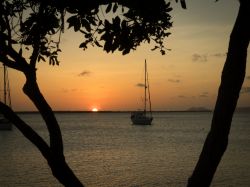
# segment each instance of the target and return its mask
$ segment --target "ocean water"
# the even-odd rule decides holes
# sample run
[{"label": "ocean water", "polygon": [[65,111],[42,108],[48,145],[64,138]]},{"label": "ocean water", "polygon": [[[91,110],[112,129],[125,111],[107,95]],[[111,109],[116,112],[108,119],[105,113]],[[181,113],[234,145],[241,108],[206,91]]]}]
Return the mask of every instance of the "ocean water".
[{"label": "ocean water", "polygon": [[[153,126],[137,126],[131,124],[129,113],[57,113],[56,115],[62,130],[65,148],[65,154],[67,162],[86,187],[181,187],[186,186],[188,177],[190,176],[195,166],[207,134],[209,130],[212,117],[212,113],[208,112],[163,112],[154,114]],[[0,187],[62,187],[53,176],[45,160],[34,146],[27,140],[23,136],[15,127],[12,132],[4,131],[0,131]],[[229,145],[218,168],[211,186],[227,186],[246,187],[250,186],[250,113],[236,113],[233,120],[229,140]],[[39,114],[34,113],[18,114],[37,131],[43,138],[48,139],[48,134],[43,122]]]}]

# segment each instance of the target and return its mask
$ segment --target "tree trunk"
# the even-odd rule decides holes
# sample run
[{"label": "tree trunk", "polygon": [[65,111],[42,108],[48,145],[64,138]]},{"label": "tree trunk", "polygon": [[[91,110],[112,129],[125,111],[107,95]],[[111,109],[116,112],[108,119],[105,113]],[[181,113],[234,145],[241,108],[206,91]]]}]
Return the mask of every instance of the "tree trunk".
[{"label": "tree trunk", "polygon": [[201,186],[203,187],[210,186],[215,172],[220,161],[227,147],[228,143],[228,137],[230,130],[232,118],[236,107],[239,96],[240,91],[244,80],[245,74],[246,65],[247,49],[249,44],[250,32],[249,18],[250,16],[250,0],[241,0],[238,15],[233,29],[230,38],[228,52],[226,61],[223,70],[221,80],[221,84],[219,88],[218,95],[215,107],[210,131],[206,139],[201,153],[197,164],[194,170],[192,175],[188,181],[188,186]]},{"label": "tree trunk", "polygon": [[36,81],[36,70],[32,68],[28,68],[25,73],[26,78],[26,82],[23,88],[24,93],[27,95],[34,104],[41,114],[44,120],[46,125],[49,132],[50,142],[50,146],[53,151],[58,152],[63,152],[63,142],[61,132],[59,125],[51,108],[41,93],[39,89],[38,85]]},{"label": "tree trunk", "polygon": [[83,185],[75,175],[71,169],[66,162],[63,152],[63,144],[61,131],[58,123],[52,110],[44,98],[40,91],[36,81],[36,70],[30,68],[25,73],[26,78],[26,82],[23,88],[24,93],[28,96],[35,105],[41,114],[46,124],[48,131],[49,131],[50,143],[49,149],[42,149],[44,150],[39,149],[44,156],[48,163],[50,167],[53,174],[58,180],[61,183],[66,187],[83,187]]},{"label": "tree trunk", "polygon": [[75,175],[74,173],[68,165],[65,160],[64,156],[55,154],[52,153],[52,156],[48,159],[48,163],[52,171],[54,177],[58,179],[58,181],[66,187],[82,187],[84,186],[80,181]]}]

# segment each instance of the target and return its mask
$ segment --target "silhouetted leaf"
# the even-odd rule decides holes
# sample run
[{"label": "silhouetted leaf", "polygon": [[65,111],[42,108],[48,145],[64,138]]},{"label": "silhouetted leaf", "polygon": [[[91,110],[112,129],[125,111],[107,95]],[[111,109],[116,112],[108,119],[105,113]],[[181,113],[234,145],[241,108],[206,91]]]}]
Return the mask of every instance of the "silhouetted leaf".
[{"label": "silhouetted leaf", "polygon": [[153,51],[159,48],[160,47],[156,46],[155,47],[151,49]]},{"label": "silhouetted leaf", "polygon": [[93,34],[85,34],[85,38],[90,38],[92,35]]},{"label": "silhouetted leaf", "polygon": [[19,53],[19,55],[23,56],[22,55],[22,48],[20,48]]},{"label": "silhouetted leaf", "polygon": [[172,34],[169,32],[165,33],[164,32],[164,36],[168,37],[168,36]]},{"label": "silhouetted leaf", "polygon": [[162,55],[165,55],[165,51],[161,49],[160,51]]},{"label": "silhouetted leaf", "polygon": [[186,4],[185,0],[180,0],[181,2],[182,8],[186,9]]},{"label": "silhouetted leaf", "polygon": [[104,45],[104,49],[108,54],[111,50],[112,44],[112,38],[107,38],[107,39]]},{"label": "silhouetted leaf", "polygon": [[123,20],[121,24],[122,28],[126,28],[127,26],[127,21]]},{"label": "silhouetted leaf", "polygon": [[89,22],[85,19],[82,19],[82,26],[85,27],[88,32],[92,31],[91,30],[91,27]]},{"label": "silhouetted leaf", "polygon": [[102,47],[104,46],[100,45],[100,43],[96,40],[94,42],[98,47]]},{"label": "silhouetted leaf", "polygon": [[106,9],[106,13],[110,12],[110,11],[112,7],[112,3],[108,4],[108,5]]},{"label": "silhouetted leaf", "polygon": [[[181,5],[183,9],[186,9],[186,4],[185,0],[180,0]],[[178,2],[178,0],[175,1]]]},{"label": "silhouetted leaf", "polygon": [[120,40],[117,38],[116,38],[113,43],[111,47],[111,51],[113,52],[118,48],[120,44]]},{"label": "silhouetted leaf", "polygon": [[40,60],[44,61],[45,62],[46,61],[44,57],[40,55],[38,57],[38,62],[40,62]]},{"label": "silhouetted leaf", "polygon": [[115,13],[118,7],[118,4],[116,2],[113,7],[113,13]]},{"label": "silhouetted leaf", "polygon": [[168,8],[167,7],[166,12],[169,12],[173,10],[172,8]]},{"label": "silhouetted leaf", "polygon": [[69,24],[68,28],[72,27],[72,25],[73,27],[77,19],[77,16],[72,16],[68,18],[67,21]]},{"label": "silhouetted leaf", "polygon": [[102,25],[102,20],[99,20],[98,26]]},{"label": "silhouetted leaf", "polygon": [[91,25],[96,26],[97,26],[97,23],[95,22],[99,21],[94,17],[89,17],[88,20]]},{"label": "silhouetted leaf", "polygon": [[79,48],[83,48],[84,50],[88,47],[87,46],[86,42],[84,42],[80,44],[79,47]]},{"label": "silhouetted leaf", "polygon": [[77,18],[74,24],[74,31],[76,32],[80,30],[81,26],[80,20],[78,19]]},{"label": "silhouetted leaf", "polygon": [[49,32],[49,34],[53,35],[54,34],[57,32],[53,29],[52,28]]},{"label": "silhouetted leaf", "polygon": [[130,51],[130,49],[129,48],[125,49],[122,53],[124,55],[128,54]]},{"label": "silhouetted leaf", "polygon": [[49,59],[49,64],[54,66],[55,65],[59,65],[59,60],[58,62],[57,56],[51,56]]},{"label": "silhouetted leaf", "polygon": [[114,26],[119,27],[120,27],[120,20],[119,16],[116,16],[114,20],[113,18],[113,22]]},{"label": "silhouetted leaf", "polygon": [[53,61],[52,58],[49,58],[49,65],[53,65]]},{"label": "silhouetted leaf", "polygon": [[106,30],[109,30],[111,26],[111,25],[108,20],[105,20],[104,25]]},{"label": "silhouetted leaf", "polygon": [[59,61],[58,61],[57,57],[55,57],[56,65],[59,65]]}]

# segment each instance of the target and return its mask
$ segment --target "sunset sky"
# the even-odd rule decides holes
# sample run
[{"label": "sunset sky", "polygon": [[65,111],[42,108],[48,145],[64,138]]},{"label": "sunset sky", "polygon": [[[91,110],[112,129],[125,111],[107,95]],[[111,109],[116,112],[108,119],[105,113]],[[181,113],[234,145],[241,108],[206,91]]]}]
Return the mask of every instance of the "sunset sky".
[{"label": "sunset sky", "polygon": [[[166,47],[172,50],[162,56],[159,51],[151,51],[152,45],[144,44],[137,49],[129,54],[124,56],[118,52],[109,55],[100,48],[89,47],[85,52],[78,48],[82,36],[71,31],[65,32],[61,41],[61,46],[62,52],[59,57],[60,62],[60,66],[51,66],[46,63],[42,62],[38,64],[38,81],[42,92],[49,103],[54,110],[91,110],[95,107],[101,110],[111,110],[115,111],[126,110],[136,110],[142,107],[141,99],[143,91],[141,87],[135,86],[139,83],[143,83],[143,74],[144,60],[147,60],[153,110],[185,110],[191,107],[204,107],[213,109],[216,100],[218,87],[220,83],[220,77],[226,55],[230,33],[234,24],[238,10],[239,4],[237,0],[220,0],[218,3],[213,0],[204,0],[200,1],[192,0],[187,0],[187,10],[181,9],[180,4],[177,4],[173,1],[174,10],[171,12],[173,24],[170,37],[165,39]],[[24,75],[13,70],[9,71],[13,109],[17,111],[24,110],[35,110],[33,105],[22,92],[22,87],[24,83]],[[238,106],[250,106],[250,83],[249,56],[245,82],[244,83]]]}]

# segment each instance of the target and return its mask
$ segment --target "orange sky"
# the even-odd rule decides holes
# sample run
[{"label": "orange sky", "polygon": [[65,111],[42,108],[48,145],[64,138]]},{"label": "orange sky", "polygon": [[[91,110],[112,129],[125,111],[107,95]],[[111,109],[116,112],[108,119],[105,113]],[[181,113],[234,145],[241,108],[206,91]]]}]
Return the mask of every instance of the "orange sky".
[{"label": "orange sky", "polygon": [[[144,60],[147,58],[150,83],[152,103],[153,110],[184,110],[190,107],[205,107],[213,109],[217,95],[217,92],[220,81],[220,77],[227,50],[229,37],[238,9],[238,2],[235,0],[221,0],[216,3],[214,1],[198,2],[194,0],[189,0],[187,6],[187,10],[182,9],[174,3],[174,11],[172,12],[173,28],[171,29],[172,35],[165,40],[167,47],[171,49],[164,57],[157,51],[151,51],[152,46],[144,44],[135,51],[125,56],[118,53],[110,54],[105,53],[101,48],[95,48],[89,47],[85,52],[78,48],[82,36],[71,31],[67,31],[63,36],[61,44],[62,53],[60,55],[60,66],[50,66],[44,62],[38,64],[38,81],[42,92],[49,103],[54,110],[91,110],[94,106],[100,110],[136,110],[142,106],[141,100],[143,89],[135,85],[143,82],[143,74]],[[12,101],[14,110],[35,110],[35,108],[22,92],[22,88],[24,81],[24,75],[13,70],[9,70],[10,77]],[[245,91],[240,95],[239,106],[250,106],[250,73],[248,64],[246,78],[243,86]]]}]

